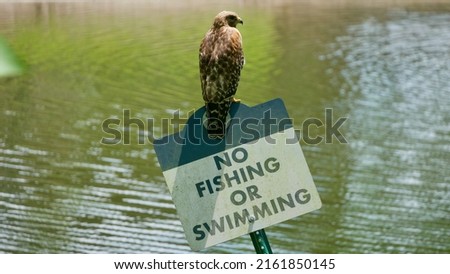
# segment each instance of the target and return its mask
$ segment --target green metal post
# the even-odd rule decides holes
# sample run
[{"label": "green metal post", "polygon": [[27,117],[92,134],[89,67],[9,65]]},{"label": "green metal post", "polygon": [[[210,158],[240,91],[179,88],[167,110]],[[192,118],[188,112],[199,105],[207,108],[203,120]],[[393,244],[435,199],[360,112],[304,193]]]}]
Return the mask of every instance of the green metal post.
[{"label": "green metal post", "polygon": [[268,239],[264,230],[265,229],[261,229],[250,233],[250,236],[257,254],[273,254]]}]

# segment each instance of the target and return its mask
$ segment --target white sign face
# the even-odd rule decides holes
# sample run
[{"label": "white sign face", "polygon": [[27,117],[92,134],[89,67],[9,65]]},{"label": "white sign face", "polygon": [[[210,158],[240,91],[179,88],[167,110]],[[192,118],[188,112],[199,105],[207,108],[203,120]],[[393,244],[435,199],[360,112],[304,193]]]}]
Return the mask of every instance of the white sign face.
[{"label": "white sign face", "polygon": [[[167,170],[163,172],[185,232],[189,244],[193,250],[199,250],[240,236],[321,208],[321,202],[308,167],[298,142],[292,142],[295,137],[294,127],[286,130],[278,132],[250,143],[232,147],[222,152]],[[264,138],[271,138],[270,143]]]}]

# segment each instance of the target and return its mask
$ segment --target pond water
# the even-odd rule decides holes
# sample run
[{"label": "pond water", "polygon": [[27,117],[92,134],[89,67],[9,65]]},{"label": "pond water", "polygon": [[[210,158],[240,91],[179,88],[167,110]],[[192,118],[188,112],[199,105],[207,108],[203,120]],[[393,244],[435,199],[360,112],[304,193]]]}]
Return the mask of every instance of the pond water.
[{"label": "pond water", "polygon": [[[340,116],[348,118],[339,130],[346,140],[311,144],[302,140],[302,147],[323,203],[321,210],[266,228],[274,253],[449,253],[450,246],[450,6],[438,3],[416,4],[405,1],[392,5],[381,2],[364,5],[342,0],[332,4],[285,1],[226,5],[211,1],[175,1],[169,4],[156,1],[121,4],[117,1],[94,3],[0,3],[0,34],[27,66],[27,72],[19,77],[0,78],[0,253],[191,253],[152,146],[152,139],[174,131],[164,127],[160,121],[171,117],[177,111],[184,116],[203,105],[198,76],[198,45],[217,12],[225,9],[237,11],[246,23],[239,28],[243,36],[246,61],[237,95],[245,104],[254,105],[276,98],[283,99],[296,127],[301,129],[303,120],[313,117],[325,121],[325,109],[332,108],[335,122]],[[111,136],[104,132],[102,122],[109,118],[122,118],[125,112],[132,118],[156,121],[140,129],[135,125],[121,130],[120,144],[101,144],[102,138]],[[254,253],[253,247],[247,235],[202,251],[209,253]],[[310,136],[325,136],[325,128],[311,129]]]}]

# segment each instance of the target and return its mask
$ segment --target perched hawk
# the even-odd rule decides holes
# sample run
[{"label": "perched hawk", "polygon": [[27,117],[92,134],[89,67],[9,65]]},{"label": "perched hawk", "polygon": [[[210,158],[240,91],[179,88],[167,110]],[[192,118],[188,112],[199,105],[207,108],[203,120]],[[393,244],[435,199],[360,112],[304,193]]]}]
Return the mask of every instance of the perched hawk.
[{"label": "perched hawk", "polygon": [[209,138],[223,138],[226,128],[226,120],[232,102],[238,101],[233,97],[236,93],[240,77],[240,73],[244,63],[244,58],[242,46],[242,38],[240,33],[236,27],[238,23],[244,24],[242,20],[235,12],[227,11],[221,11],[215,18],[212,26],[203,39],[200,46],[199,55],[200,78],[203,98],[205,102],[208,134]]}]

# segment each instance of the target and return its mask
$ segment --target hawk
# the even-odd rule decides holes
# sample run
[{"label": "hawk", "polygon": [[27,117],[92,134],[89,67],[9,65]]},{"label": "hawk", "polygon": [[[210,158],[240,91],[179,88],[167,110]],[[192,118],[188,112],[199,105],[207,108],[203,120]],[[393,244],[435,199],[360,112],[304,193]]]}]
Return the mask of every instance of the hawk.
[{"label": "hawk", "polygon": [[203,98],[205,102],[208,134],[209,138],[222,138],[225,134],[227,116],[232,102],[239,102],[233,97],[236,93],[240,77],[241,70],[244,64],[244,56],[242,46],[242,37],[239,31],[236,27],[239,23],[243,24],[243,20],[234,12],[228,11],[221,11],[215,18],[212,26],[203,39],[200,46],[199,55],[200,78]]}]

